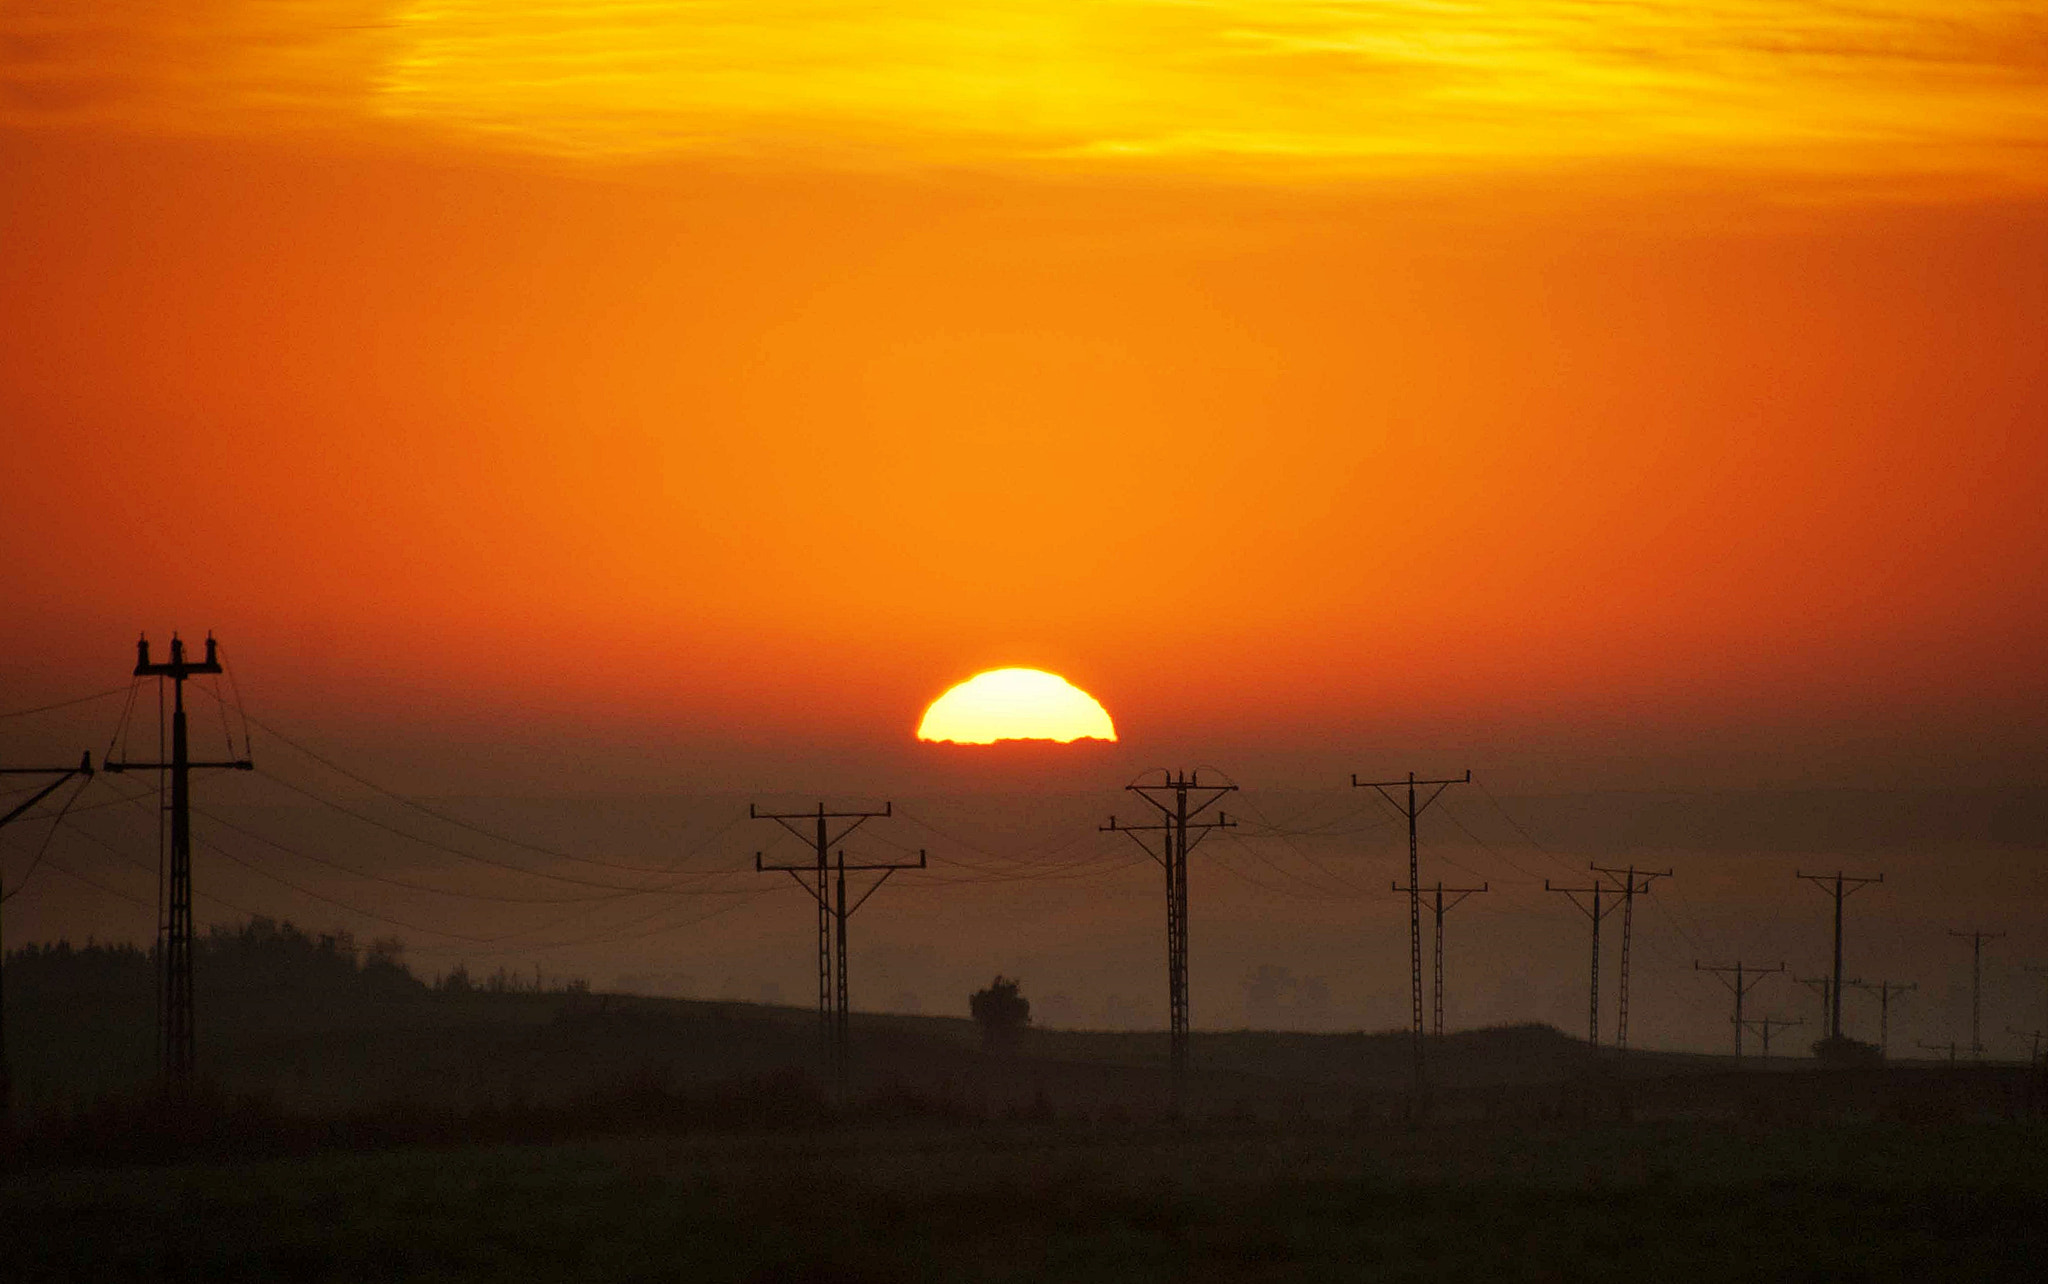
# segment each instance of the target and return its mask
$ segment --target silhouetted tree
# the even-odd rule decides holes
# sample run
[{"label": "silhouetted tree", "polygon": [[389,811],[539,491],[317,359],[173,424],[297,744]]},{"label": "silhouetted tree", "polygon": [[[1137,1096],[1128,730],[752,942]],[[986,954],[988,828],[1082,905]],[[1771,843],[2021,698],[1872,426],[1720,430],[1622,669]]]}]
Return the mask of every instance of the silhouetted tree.
[{"label": "silhouetted tree", "polygon": [[1005,978],[998,974],[989,987],[970,995],[970,1013],[981,1029],[985,1048],[996,1050],[1013,1046],[1030,1020],[1030,1002],[1020,994],[1018,980]]}]

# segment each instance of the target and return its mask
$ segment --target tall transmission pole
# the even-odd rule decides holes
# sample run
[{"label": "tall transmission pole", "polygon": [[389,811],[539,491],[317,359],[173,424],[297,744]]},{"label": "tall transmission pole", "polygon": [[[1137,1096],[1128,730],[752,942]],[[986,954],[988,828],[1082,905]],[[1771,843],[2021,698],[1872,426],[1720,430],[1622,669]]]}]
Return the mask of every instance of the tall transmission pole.
[{"label": "tall transmission pole", "polygon": [[[1160,784],[1129,783],[1125,788],[1157,809],[1162,819],[1150,824],[1121,824],[1113,815],[1101,829],[1105,832],[1125,832],[1165,871],[1167,916],[1170,1029],[1169,1051],[1174,1113],[1179,1116],[1184,1106],[1189,1032],[1187,852],[1212,831],[1236,826],[1219,810],[1212,821],[1200,819],[1203,813],[1239,788],[1234,784],[1202,784],[1198,773],[1166,772]],[[1158,834],[1158,851],[1145,834]]]},{"label": "tall transmission pole", "polygon": [[[1472,895],[1488,892],[1490,886],[1483,884],[1477,888],[1446,887],[1440,882],[1431,887],[1422,889],[1433,893],[1434,900],[1433,971],[1433,1037],[1440,1039],[1444,1033],[1444,921],[1446,913]],[[1393,883],[1390,889],[1396,892],[1407,890],[1402,884]],[[1446,903],[1447,894],[1453,898]]]},{"label": "tall transmission pole", "polygon": [[1896,983],[1886,979],[1874,984],[1852,981],[1846,983],[1877,995],[1880,1003],[1880,1054],[1888,1057],[1889,1040],[1888,1036],[1889,1026],[1888,1017],[1890,1000],[1893,996],[1917,990],[1917,983]]},{"label": "tall transmission pole", "polygon": [[1734,1000],[1734,1011],[1731,1021],[1734,1030],[1735,1060],[1739,1067],[1742,1056],[1742,1037],[1745,1027],[1743,1008],[1746,995],[1767,976],[1782,973],[1786,970],[1783,963],[1771,968],[1747,967],[1739,960],[1729,965],[1705,965],[1696,960],[1694,966],[1696,971],[1711,973],[1732,993]]},{"label": "tall transmission pole", "polygon": [[1629,996],[1633,901],[1638,894],[1648,894],[1655,879],[1673,876],[1671,870],[1657,871],[1638,870],[1631,865],[1624,868],[1611,868],[1588,864],[1592,871],[1620,881],[1622,898],[1622,922],[1621,953],[1618,982],[1618,1002],[1616,1047],[1625,1053],[1628,1045]]},{"label": "tall transmission pole", "polygon": [[205,660],[195,662],[187,660],[183,643],[174,633],[167,663],[151,663],[147,637],[138,640],[134,676],[168,679],[174,689],[170,762],[108,761],[103,765],[110,774],[143,769],[169,773],[170,848],[165,920],[159,925],[163,981],[160,1026],[161,1073],[167,1089],[188,1088],[196,1070],[196,1049],[192,961],[193,942],[190,811],[190,772],[194,770],[254,770],[250,758],[195,762],[190,758],[183,692],[186,681],[195,676],[222,674],[215,640],[210,633],[205,640]]},{"label": "tall transmission pole", "polygon": [[[1418,1103],[1426,1096],[1425,1044],[1421,947],[1421,886],[1419,876],[1418,817],[1451,786],[1472,781],[1469,769],[1459,778],[1419,779],[1411,771],[1405,780],[1383,781],[1361,781],[1355,773],[1351,777],[1352,788],[1373,788],[1406,818],[1408,826],[1408,879],[1411,970],[1411,1035],[1414,1092]],[[1394,792],[1405,787],[1405,796]],[[1429,790],[1425,797],[1418,790]]]},{"label": "tall transmission pole", "polygon": [[1984,942],[2005,937],[2005,932],[1987,933],[1980,930],[1962,931],[1950,930],[1948,934],[1953,937],[1970,940],[1972,951],[1971,1049],[1974,1059],[1981,1060],[1983,1051],[1980,1035],[1981,1015],[1981,952]]},{"label": "tall transmission pole", "polygon": [[[1620,890],[1605,886],[1597,876],[1589,887],[1558,887],[1545,880],[1545,890],[1565,894],[1573,905],[1589,918],[1591,925],[1591,957],[1589,991],[1589,1046],[1596,1051],[1599,1043],[1598,1034],[1601,921],[1617,907],[1617,902],[1609,901],[1603,905],[1603,894]],[[1585,903],[1578,898],[1583,895],[1589,898]]]},{"label": "tall transmission pole", "polygon": [[[26,814],[73,778],[89,781],[93,775],[89,752],[85,752],[76,766],[46,767],[0,767],[0,776],[54,776],[53,780],[0,817],[0,829]],[[0,933],[0,1116],[4,1116],[11,1103],[11,1069],[6,1054],[4,964],[5,954],[4,933]],[[8,898],[0,894],[0,903]],[[71,802],[78,796],[74,792]]]},{"label": "tall transmission pole", "polygon": [[1762,1046],[1762,1059],[1767,1060],[1771,1057],[1770,1047],[1773,1029],[1784,1029],[1803,1025],[1803,1018],[1789,1019],[1762,1017],[1746,1022],[1747,1027],[1759,1033]]},{"label": "tall transmission pole", "polygon": [[1810,874],[1795,871],[1795,878],[1810,882],[1832,896],[1834,909],[1833,926],[1833,983],[1830,989],[1827,1018],[1828,1031],[1827,1038],[1831,1044],[1841,1038],[1841,993],[1843,982],[1843,904],[1846,897],[1865,886],[1883,883],[1883,875],[1869,876],[1849,876],[1839,871],[1834,875]]},{"label": "tall transmission pole", "polygon": [[[813,849],[813,860],[804,864],[766,866],[763,853],[756,852],[756,872],[786,872],[815,900],[817,911],[817,985],[820,1046],[826,1057],[834,1083],[843,1094],[847,1076],[850,1021],[847,984],[845,920],[852,912],[845,903],[845,872],[888,870],[861,898],[860,904],[897,868],[924,868],[926,856],[920,849],[917,864],[897,863],[846,864],[843,850],[838,853],[836,898],[833,882],[832,850],[869,819],[891,817],[894,805],[886,803],[881,811],[830,811],[822,801],[814,811],[782,813],[761,812],[756,804],[749,805],[749,818],[774,821]],[[807,884],[804,874],[814,876]]]}]

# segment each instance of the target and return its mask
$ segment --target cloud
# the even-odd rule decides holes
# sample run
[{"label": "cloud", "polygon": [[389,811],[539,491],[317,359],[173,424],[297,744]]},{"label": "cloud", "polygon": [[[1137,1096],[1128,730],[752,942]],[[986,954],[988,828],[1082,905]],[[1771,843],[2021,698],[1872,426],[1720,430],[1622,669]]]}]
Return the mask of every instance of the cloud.
[{"label": "cloud", "polygon": [[1094,0],[698,0],[694,2],[514,0],[81,5],[44,0],[0,19],[0,120],[94,117],[145,127],[269,128],[276,119],[425,134],[475,147],[598,159],[720,155],[807,164],[1196,171],[1244,177],[1434,173],[1619,161],[1827,176],[1955,175],[2036,188],[2048,170],[2048,21],[2031,0],[1951,0],[1850,4],[1819,0]]}]

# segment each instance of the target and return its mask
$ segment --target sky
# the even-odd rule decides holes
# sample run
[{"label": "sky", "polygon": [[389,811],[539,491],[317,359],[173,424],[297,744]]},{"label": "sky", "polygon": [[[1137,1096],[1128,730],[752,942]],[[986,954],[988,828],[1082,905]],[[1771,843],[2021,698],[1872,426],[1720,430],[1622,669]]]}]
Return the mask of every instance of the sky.
[{"label": "sky", "polygon": [[[10,478],[0,508],[0,711],[126,687],[135,635],[219,634],[249,712],[371,779],[410,795],[464,798],[504,827],[537,798],[1085,795],[1091,816],[1142,768],[1221,763],[1250,789],[1332,791],[1303,814],[1341,815],[1349,776],[1476,770],[1506,807],[1466,818],[1502,851],[1535,829],[1565,862],[1608,851],[1834,860],[1844,851],[1922,865],[1925,914],[1999,909],[1998,880],[2019,871],[2038,905],[2048,593],[2048,24],[2035,3],[1735,1],[964,3],[15,3],[0,12],[0,427]],[[1104,702],[1122,736],[1114,751],[960,760],[911,740],[926,703],[974,672],[1012,664],[1057,671]],[[1291,963],[1285,945],[1319,909],[1260,904],[1247,883],[1222,903],[1244,934],[1211,993],[1261,962],[1339,975],[1346,937]],[[110,732],[120,700],[0,724],[0,754],[67,758]],[[9,932],[109,930],[130,910],[74,887],[8,903]],[[1103,909],[1089,897],[1047,915],[1038,971],[1065,967]],[[243,904],[312,919],[349,912],[253,876]],[[1532,893],[1515,921],[1564,952],[1566,921]],[[351,906],[372,893],[331,868],[292,876]],[[604,835],[647,862],[662,842],[653,823]],[[246,819],[304,797],[219,794]],[[300,784],[360,790],[302,759]],[[661,971],[589,950],[576,967]],[[1662,811],[1585,805],[1654,795]],[[1919,818],[1872,839],[1872,814]]]}]

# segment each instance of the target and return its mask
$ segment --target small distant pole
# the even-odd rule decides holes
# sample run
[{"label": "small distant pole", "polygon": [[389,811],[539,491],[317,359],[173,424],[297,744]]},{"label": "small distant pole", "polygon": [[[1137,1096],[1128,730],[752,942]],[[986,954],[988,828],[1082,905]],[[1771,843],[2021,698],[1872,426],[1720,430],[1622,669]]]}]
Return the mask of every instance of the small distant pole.
[{"label": "small distant pole", "polygon": [[1956,1065],[1959,1045],[1956,1041],[1952,1040],[1945,1043],[1918,1041],[1917,1046],[1923,1049],[1935,1051],[1945,1051],[1951,1066]]},{"label": "small distant pole", "polygon": [[1882,1055],[1889,1057],[1888,1023],[1889,1002],[1892,996],[1917,990],[1917,983],[1896,983],[1885,979],[1873,985],[1856,980],[1848,983],[1878,996],[1880,1001],[1880,1050]]},{"label": "small distant pole", "polygon": [[[1820,1023],[1824,1028],[1831,1023],[1836,1006],[1836,986],[1834,978],[1825,975],[1820,977],[1793,977],[1795,982],[1806,986],[1816,994],[1821,1003]],[[1854,986],[1862,984],[1857,980],[1847,980],[1844,984]]]},{"label": "small distant pole", "polygon": [[2041,1063],[2041,1046],[2045,1033],[2039,1029],[2029,1030],[2008,1026],[2007,1033],[2030,1039],[2029,1066],[2038,1068]]},{"label": "small distant pole", "polygon": [[[1471,895],[1485,893],[1490,889],[1486,883],[1477,888],[1447,888],[1440,882],[1427,890],[1433,892],[1434,906],[1433,967],[1433,1037],[1440,1041],[1444,1033],[1445,991],[1444,968],[1444,922],[1446,913],[1460,904]],[[1398,883],[1392,883],[1391,890],[1397,892],[1408,890]],[[1446,895],[1453,897],[1449,902],[1445,900]]]},{"label": "small distant pole", "polygon": [[1981,1061],[1984,1048],[1980,1038],[1981,1016],[1981,949],[1986,941],[2005,937],[2005,932],[1987,933],[1981,930],[1961,931],[1951,930],[1948,934],[1953,937],[1970,940],[1972,952],[1971,1048],[1974,1059]]},{"label": "small distant pole", "polygon": [[1771,1056],[1770,1047],[1773,1030],[1803,1026],[1803,1018],[1795,1019],[1783,1019],[1771,1017],[1764,1017],[1751,1020],[1747,1024],[1759,1033],[1762,1045],[1762,1059],[1768,1061]]},{"label": "small distant pole", "polygon": [[1711,973],[1732,993],[1734,1001],[1734,1013],[1731,1019],[1734,1035],[1736,1066],[1740,1066],[1742,1055],[1742,1035],[1744,1030],[1743,1005],[1746,994],[1768,975],[1783,973],[1786,969],[1783,963],[1771,968],[1746,967],[1740,960],[1728,965],[1705,965],[1696,960],[1693,967],[1697,971]]}]

